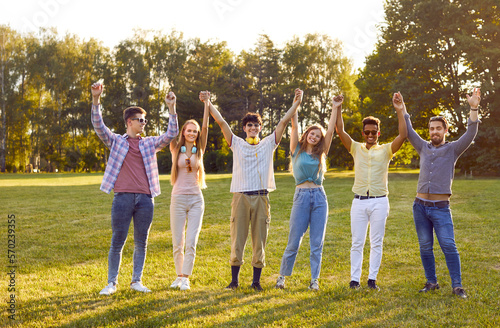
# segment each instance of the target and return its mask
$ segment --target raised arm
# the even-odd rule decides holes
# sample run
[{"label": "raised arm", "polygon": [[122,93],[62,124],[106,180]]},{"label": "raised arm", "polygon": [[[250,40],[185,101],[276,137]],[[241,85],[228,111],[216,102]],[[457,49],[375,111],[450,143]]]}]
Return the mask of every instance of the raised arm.
[{"label": "raised arm", "polygon": [[408,135],[404,114],[406,112],[403,97],[399,91],[393,95],[393,105],[396,111],[398,119],[398,130],[399,134],[394,140],[391,145],[391,149],[393,154],[397,152],[400,149]]},{"label": "raised arm", "polygon": [[285,129],[288,123],[296,112],[302,100],[303,95],[303,91],[298,88],[296,89],[295,90],[295,94],[293,103],[291,107],[280,121],[277,126],[275,132],[275,140],[277,144],[279,143],[281,139]]},{"label": "raised arm", "polygon": [[[203,101],[204,105],[204,111],[202,125],[201,129],[200,148],[201,152],[204,153],[206,148],[208,136],[209,114],[210,109],[209,106],[209,92],[207,91],[203,91],[205,92],[200,92],[200,100]],[[204,93],[203,100],[202,97],[202,93]]]},{"label": "raised arm", "polygon": [[[229,146],[231,146],[232,140],[232,131],[227,122],[225,121],[220,113],[213,105],[210,101],[210,92],[207,91],[208,95],[208,100],[207,100],[210,112],[216,122],[217,122],[221,129],[223,133],[225,139]],[[204,101],[201,99],[201,93],[200,98],[200,100]]]},{"label": "raised arm", "polygon": [[95,131],[97,135],[105,145],[110,149],[114,140],[115,136],[111,131],[104,123],[102,116],[100,101],[100,98],[104,88],[101,80],[91,85],[92,100],[91,113],[91,121]]},{"label": "raised arm", "polygon": [[341,106],[344,100],[343,95],[341,95],[333,97],[332,102],[332,111],[328,125],[328,126],[325,137],[325,149],[324,151],[326,155],[328,154],[330,146],[332,141],[337,119],[337,112],[341,110]]},{"label": "raised arm", "polygon": [[176,146],[176,138],[179,132],[178,121],[176,111],[176,95],[171,91],[166,95],[165,100],[166,104],[169,109],[169,121],[167,131],[161,135],[157,137],[151,137],[154,138],[154,143],[156,151],[159,151],[165,147],[173,142],[174,142]]},{"label": "raised arm", "polygon": [[469,103],[470,107],[470,117],[471,121],[475,122],[478,121],[478,107],[480,103],[481,97],[480,98],[481,95],[480,88],[474,88],[472,93],[472,97],[467,94],[467,99]]},{"label": "raised arm", "polygon": [[478,113],[478,108],[481,98],[480,88],[474,88],[471,96],[467,95],[467,99],[471,108],[470,111],[470,120],[468,124],[466,132],[456,141],[452,143],[454,148],[455,155],[457,159],[470,145],[474,139],[477,133],[478,129],[479,122]]},{"label": "raised arm", "polygon": [[290,144],[290,148],[291,154],[294,154],[296,148],[299,142],[298,127],[298,113],[296,110],[291,120],[292,130],[291,129]]},{"label": "raised arm", "polygon": [[413,128],[411,123],[410,116],[407,112],[406,107],[403,100],[403,117],[404,117],[407,130],[407,137],[410,142],[417,152],[419,154],[422,148],[427,142],[419,136]]},{"label": "raised arm", "polygon": [[337,133],[339,136],[343,145],[350,153],[353,139],[345,132],[344,128],[344,124],[342,116],[342,110],[341,106],[340,106],[337,111],[336,128]]},{"label": "raised arm", "polygon": [[91,88],[92,98],[92,102],[94,106],[98,106],[100,103],[100,97],[102,93],[104,88],[102,83],[101,81],[95,82],[97,83],[92,84]]},{"label": "raised arm", "polygon": [[[176,98],[175,94],[171,91],[165,96],[165,102],[167,106],[169,109],[169,114],[176,114]],[[170,143],[169,145],[170,151],[174,151],[177,145],[177,138],[174,138]]]}]

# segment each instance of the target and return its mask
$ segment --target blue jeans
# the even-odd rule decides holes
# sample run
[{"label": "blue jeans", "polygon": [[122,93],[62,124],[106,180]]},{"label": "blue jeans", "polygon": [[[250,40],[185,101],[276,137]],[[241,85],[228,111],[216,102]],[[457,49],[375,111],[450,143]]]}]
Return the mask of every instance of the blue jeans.
[{"label": "blue jeans", "polygon": [[148,235],[152,223],[154,210],[154,198],[146,194],[116,192],[114,196],[111,213],[112,236],[111,245],[108,258],[108,283],[117,283],[118,274],[122,255],[122,250],[126,241],[131,220],[133,217],[134,227],[134,245],[132,282],[137,282],[141,281],[146,256]]},{"label": "blue jeans", "polygon": [[319,188],[297,188],[294,195],[294,199],[289,223],[290,227],[288,243],[281,262],[280,274],[284,276],[291,276],[298,251],[303,237],[310,225],[310,253],[311,279],[318,279],[320,274],[323,245],[328,215],[328,205],[326,196],[323,187]]},{"label": "blue jeans", "polygon": [[433,230],[435,231],[439,244],[444,254],[452,282],[452,287],[462,287],[461,276],[461,272],[460,257],[455,243],[453,222],[449,205],[445,207],[441,208],[429,206],[425,206],[414,202],[413,207],[413,214],[420,247],[420,252],[422,263],[424,268],[427,281],[431,283],[437,283],[437,279],[435,267],[435,259],[433,249],[434,236],[433,235]]}]

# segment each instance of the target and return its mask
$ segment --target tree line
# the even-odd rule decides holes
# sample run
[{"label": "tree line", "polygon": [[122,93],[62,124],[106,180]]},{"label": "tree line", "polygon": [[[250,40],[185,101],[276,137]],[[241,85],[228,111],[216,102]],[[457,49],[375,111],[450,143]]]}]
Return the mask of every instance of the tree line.
[{"label": "tree line", "polygon": [[[381,35],[373,53],[367,57],[365,67],[355,73],[350,59],[344,54],[341,42],[326,35],[312,34],[293,38],[278,48],[268,35],[261,35],[253,47],[238,54],[232,52],[224,41],[201,41],[196,38],[186,39],[181,32],[173,31],[167,34],[157,31],[136,30],[134,35],[110,50],[97,39],[82,40],[74,34],[59,35],[55,29],[42,29],[38,34],[21,34],[7,26],[0,25],[1,69],[0,73],[1,95],[0,167],[2,171],[98,171],[105,167],[108,151],[94,134],[90,121],[90,84],[104,78],[105,92],[102,99],[105,123],[116,133],[125,133],[122,110],[131,105],[140,106],[148,112],[147,135],[157,135],[166,129],[168,116],[163,101],[165,94],[171,90],[177,94],[179,123],[191,118],[202,121],[203,104],[197,99],[199,90],[211,90],[214,102],[237,135],[242,133],[239,119],[248,111],[258,112],[264,118],[263,135],[270,133],[292,103],[294,89],[298,87],[304,90],[305,97],[299,113],[299,122],[303,128],[312,123],[326,124],[331,108],[331,98],[337,94],[344,94],[344,116],[347,131],[356,139],[361,138],[361,118],[373,114],[381,119],[382,142],[392,140],[397,134],[396,116],[391,101],[392,92],[403,92],[415,128],[426,138],[428,117],[442,113],[451,121],[450,141],[462,134],[466,126],[467,112],[465,93],[480,85],[482,91],[481,114],[482,123],[475,143],[458,163],[463,170],[481,173],[499,173],[500,118],[499,113],[500,11],[496,0],[476,1],[430,1],[391,0],[386,3],[384,24],[380,27]],[[205,167],[209,172],[228,171],[231,167],[231,154],[219,128],[212,120],[210,125]],[[352,159],[335,138],[328,160],[330,167],[352,167]],[[276,169],[286,169],[289,155],[289,142],[286,134],[274,156]],[[407,142],[394,160],[395,165],[416,165],[416,154]],[[160,171],[169,173],[171,162],[169,151],[158,153]]]}]

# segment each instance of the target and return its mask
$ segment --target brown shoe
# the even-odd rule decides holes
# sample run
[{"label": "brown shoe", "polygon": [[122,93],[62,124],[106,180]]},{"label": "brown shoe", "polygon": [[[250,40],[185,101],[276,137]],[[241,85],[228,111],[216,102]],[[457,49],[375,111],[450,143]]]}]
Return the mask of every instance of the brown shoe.
[{"label": "brown shoe", "polygon": [[423,289],[419,290],[419,292],[427,292],[431,290],[435,290],[440,289],[440,287],[438,283],[433,284],[435,283],[426,282],[426,283]]},{"label": "brown shoe", "polygon": [[461,298],[466,299],[467,297],[467,296],[464,289],[461,287],[454,287],[452,293],[456,295]]}]

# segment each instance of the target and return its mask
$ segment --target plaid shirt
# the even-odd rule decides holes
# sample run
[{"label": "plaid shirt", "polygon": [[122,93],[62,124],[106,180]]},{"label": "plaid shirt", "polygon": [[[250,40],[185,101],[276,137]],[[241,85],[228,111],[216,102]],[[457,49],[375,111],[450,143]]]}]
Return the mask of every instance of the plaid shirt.
[{"label": "plaid shirt", "polygon": [[[114,186],[124,160],[128,152],[129,146],[127,140],[128,134],[121,135],[113,133],[103,122],[101,105],[96,106],[92,105],[91,116],[91,120],[97,135],[110,150],[110,153],[100,189],[106,193],[110,193]],[[139,144],[139,148],[143,158],[149,185],[152,197],[156,197],[161,193],[160,189],[157,162],[156,153],[169,144],[178,135],[178,128],[177,115],[170,114],[167,132],[159,136],[140,138]]]}]

